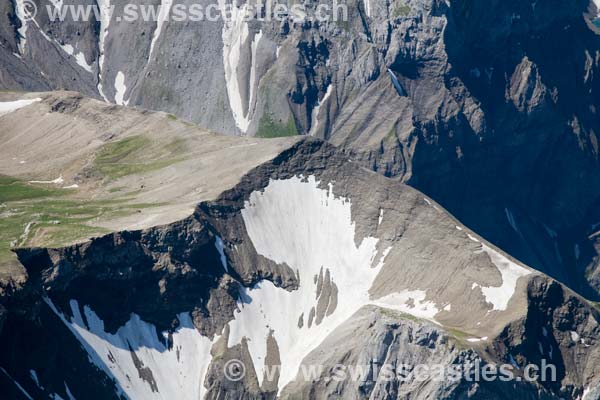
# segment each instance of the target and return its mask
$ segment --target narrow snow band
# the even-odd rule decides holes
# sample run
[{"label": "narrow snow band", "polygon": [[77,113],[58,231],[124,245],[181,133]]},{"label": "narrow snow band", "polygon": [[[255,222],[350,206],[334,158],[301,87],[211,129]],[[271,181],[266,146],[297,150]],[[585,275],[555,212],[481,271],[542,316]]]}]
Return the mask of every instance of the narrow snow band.
[{"label": "narrow snow band", "polygon": [[33,99],[28,99],[20,100],[5,102],[0,102],[0,116],[7,114],[37,102],[41,101],[41,98],[37,98]]}]

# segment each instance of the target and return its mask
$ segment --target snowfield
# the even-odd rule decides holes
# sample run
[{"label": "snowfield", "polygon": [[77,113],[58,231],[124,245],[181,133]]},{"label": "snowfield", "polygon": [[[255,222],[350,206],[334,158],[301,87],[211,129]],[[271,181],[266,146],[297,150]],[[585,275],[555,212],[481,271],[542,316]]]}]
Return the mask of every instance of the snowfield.
[{"label": "snowfield", "polygon": [[[303,359],[316,348],[338,327],[364,306],[371,305],[392,309],[437,323],[434,317],[441,311],[424,290],[404,290],[376,299],[370,297],[369,291],[392,248],[373,236],[356,241],[356,225],[352,218],[352,204],[349,199],[335,196],[332,183],[324,187],[314,176],[297,176],[284,180],[271,180],[264,190],[252,192],[241,213],[248,235],[257,253],[281,265],[286,264],[298,275],[299,289],[290,291],[277,287],[270,281],[262,280],[253,287],[241,289],[237,310],[229,324],[228,346],[232,347],[246,341],[260,384],[265,379],[268,338],[272,336],[278,345],[281,363],[279,385],[280,391],[295,378]],[[146,323],[133,313],[129,321],[114,334],[105,333],[103,321],[87,306],[83,307],[83,317],[76,301],[70,303],[73,318],[69,319],[47,299],[48,304],[82,344],[95,364],[115,379],[121,391],[130,398],[200,398],[205,392],[204,384],[206,372],[211,361],[211,348],[220,336],[211,340],[200,335],[193,325],[189,312],[178,315],[181,325],[173,335],[174,348],[168,349],[153,325]],[[515,291],[517,279],[531,273],[470,235],[470,239],[482,244],[481,252],[486,252],[502,275],[502,284],[498,287],[483,287],[473,282],[473,289],[480,288],[486,300],[493,305],[493,310],[505,310]],[[223,239],[217,236],[214,244],[225,272],[229,270]],[[129,348],[134,349],[141,366],[151,371],[152,379],[142,379]],[[486,341],[487,337],[473,337],[469,342]],[[382,221],[384,212],[380,210],[378,223]],[[447,303],[443,310],[451,311]]]},{"label": "snowfield", "polygon": [[[47,304],[71,331],[80,342],[89,355],[91,361],[108,375],[115,378],[117,385],[125,396],[132,399],[202,399],[205,393],[204,378],[211,359],[210,352],[213,342],[207,338],[200,335],[194,326],[188,313],[177,315],[181,325],[172,336],[174,345],[169,349],[165,346],[166,341],[160,341],[155,326],[143,321],[133,313],[131,319],[113,335],[105,332],[103,321],[88,307],[84,305],[85,323],[76,300],[70,302],[73,318],[69,319],[57,309],[49,299],[45,299]],[[141,362],[141,368],[151,370],[152,379],[142,379],[130,350],[134,350],[138,362]]]},{"label": "snowfield", "polygon": [[[334,197],[331,183],[328,189],[322,189],[313,175],[305,179],[297,177],[285,180],[272,180],[263,192],[253,192],[241,213],[249,235],[258,253],[278,263],[284,263],[299,274],[300,288],[291,292],[274,287],[272,283],[264,281],[244,292],[245,301],[239,303],[240,311],[230,324],[231,330],[229,345],[239,344],[244,336],[249,339],[249,348],[260,380],[262,379],[266,354],[266,339],[271,332],[278,343],[281,359],[280,390],[293,379],[304,357],[315,348],[337,327],[365,305],[373,303],[368,292],[381,267],[388,249],[379,252],[377,247],[379,239],[367,236],[357,245],[355,241],[355,226],[351,214],[351,202],[347,199]],[[336,307],[318,324],[309,324],[309,317],[317,302],[318,277],[322,271],[329,270],[332,281],[338,289]]]}]

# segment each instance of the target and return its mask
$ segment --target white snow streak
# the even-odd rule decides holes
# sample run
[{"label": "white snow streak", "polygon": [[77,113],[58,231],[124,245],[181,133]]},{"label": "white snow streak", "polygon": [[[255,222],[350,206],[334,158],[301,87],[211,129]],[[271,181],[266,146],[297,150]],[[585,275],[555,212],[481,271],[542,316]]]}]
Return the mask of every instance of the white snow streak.
[{"label": "white snow streak", "polygon": [[62,184],[64,181],[62,175],[57,178],[53,180],[48,181],[44,181],[36,180],[29,181],[29,183],[42,184]]},{"label": "white snow streak", "polygon": [[98,64],[99,73],[98,76],[98,82],[99,82],[97,87],[100,94],[107,103],[109,101],[103,91],[102,84],[102,77],[105,54],[105,43],[108,32],[111,16],[111,10],[110,0],[97,0],[99,8],[100,14],[100,23],[99,46],[99,55],[100,53]]},{"label": "white snow streak", "polygon": [[480,241],[475,237],[469,233],[467,233],[468,238],[472,241],[479,243]]},{"label": "white snow streak", "polygon": [[507,208],[505,208],[505,213],[508,221],[513,230],[519,234],[520,235],[521,233],[518,227],[515,219],[511,211]]},{"label": "white snow streak", "polygon": [[317,132],[317,129],[320,123],[319,119],[319,115],[322,107],[328,100],[332,92],[333,86],[331,83],[328,87],[326,92],[322,99],[318,103],[315,107],[313,111],[312,118],[312,124],[311,131],[310,135],[314,136]]},{"label": "white snow streak", "polygon": [[257,54],[258,48],[260,42],[263,37],[262,31],[259,31],[254,37],[251,46],[252,55],[250,76],[249,83],[249,88],[250,94],[248,100],[248,105],[247,110],[246,117],[250,122],[256,101],[256,92],[258,84],[257,72],[258,68],[258,61],[259,59]]},{"label": "white snow streak", "polygon": [[125,77],[122,71],[119,71],[116,76],[115,81],[115,103],[119,105],[123,105],[127,106],[129,102],[128,99],[126,102],[124,99],[125,91],[126,93]]},{"label": "white snow streak", "polygon": [[[223,47],[223,59],[227,92],[230,106],[236,125],[243,133],[247,132],[252,119],[255,103],[255,92],[258,85],[257,70],[258,57],[257,50],[263,35],[262,31],[258,32],[254,37],[251,43],[250,73],[247,83],[240,74],[240,63],[246,59],[241,56],[250,34],[246,16],[249,12],[249,8],[246,3],[239,8],[235,5],[228,8],[224,0],[220,0],[219,5],[224,13],[231,10],[231,18],[224,22],[222,33]],[[244,104],[240,84],[246,85],[249,90],[248,103]]]},{"label": "white snow streak", "polygon": [[37,386],[42,389],[43,389],[40,385],[38,377],[36,372],[34,371],[36,370],[31,369],[30,371],[30,375],[32,379],[36,385]]},{"label": "white snow streak", "polygon": [[363,0],[364,2],[365,11],[367,16],[367,17],[371,17],[371,4],[370,0]]},{"label": "white snow streak", "polygon": [[173,0],[161,0],[161,4],[159,10],[157,25],[152,38],[149,55],[149,59],[151,58],[155,45],[161,34],[164,23],[168,18],[170,10],[173,4]]},{"label": "white snow streak", "polygon": [[[172,334],[173,346],[170,350],[159,340],[155,326],[141,320],[139,316],[132,314],[130,320],[114,334],[105,332],[103,321],[88,307],[84,305],[85,323],[78,304],[74,299],[70,303],[73,318],[69,319],[56,308],[49,298],[45,298],[46,303],[71,331],[87,352],[92,362],[110,376],[114,377],[118,386],[126,396],[133,399],[200,399],[205,395],[204,378],[211,359],[210,352],[213,343],[208,338],[201,336],[195,328],[188,313],[179,314],[180,327]],[[150,368],[159,392],[153,391],[149,383],[141,379],[132,359],[130,348],[134,350],[136,355],[145,368]]]},{"label": "white snow streak", "polygon": [[0,116],[7,114],[37,102],[41,101],[41,98],[36,98],[32,99],[28,99],[20,100],[5,102],[0,102]]},{"label": "white snow streak", "polygon": [[34,400],[33,399],[27,392],[17,381],[12,378],[4,368],[0,367],[0,371],[2,371],[17,387],[23,394],[25,396],[30,400]]},{"label": "white snow streak", "polygon": [[67,396],[69,400],[76,400],[74,396],[72,394],[66,382],[64,382],[65,387],[65,391]]},{"label": "white snow streak", "polygon": [[21,27],[17,31],[19,35],[19,41],[18,46],[19,52],[22,56],[24,54],[27,38],[26,34],[28,26],[28,19],[25,14],[25,4],[24,0],[16,0],[15,9],[15,13],[21,24]]}]

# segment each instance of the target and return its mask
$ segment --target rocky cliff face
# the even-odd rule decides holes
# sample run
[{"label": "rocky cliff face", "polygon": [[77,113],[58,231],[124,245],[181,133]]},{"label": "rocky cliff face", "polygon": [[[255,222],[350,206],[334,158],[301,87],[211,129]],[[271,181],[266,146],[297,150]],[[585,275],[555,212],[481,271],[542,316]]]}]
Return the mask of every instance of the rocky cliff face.
[{"label": "rocky cliff face", "polygon": [[[242,177],[239,184],[212,201],[201,202],[192,216],[175,223],[139,231],[119,232],[64,248],[18,250],[18,256],[28,272],[26,282],[15,291],[2,296],[1,387],[14,398],[58,396],[65,398],[257,398],[326,398],[330,397],[400,399],[410,394],[422,398],[462,398],[469,396],[528,398],[576,398],[599,381],[598,312],[591,304],[558,283],[518,263],[474,235],[431,200],[407,186],[368,171],[331,146],[316,140],[306,140],[294,145]],[[467,379],[390,382],[376,376],[331,383],[333,365],[366,365],[374,359],[398,365],[407,364],[461,366],[469,372],[479,369],[477,362],[513,363],[517,376],[526,363],[540,364],[544,358],[559,366],[556,381],[535,383],[498,382],[475,384]],[[223,372],[231,360],[242,360],[246,374],[239,379],[228,379]],[[298,375],[302,365],[324,365],[324,369],[309,382]],[[272,366],[280,367],[274,375],[268,374]],[[539,342],[543,353],[536,353]]]},{"label": "rocky cliff face", "polygon": [[[104,14],[76,24],[50,22],[43,0],[36,0],[40,13],[34,21],[24,21],[15,11],[18,1],[12,0],[3,6],[0,82],[4,88],[36,89],[69,88],[112,102],[168,111],[225,134],[269,136],[308,134],[324,138],[347,149],[353,159],[385,175],[401,179],[431,196],[474,230],[518,258],[564,282],[590,298],[598,299],[597,203],[599,198],[597,84],[599,44],[595,5],[586,0],[565,3],[528,1],[452,1],[422,0],[381,3],[348,1],[348,22],[274,21],[243,22],[244,4],[236,5],[236,18],[230,21],[125,23],[107,19]],[[171,10],[172,1],[150,3]]]}]

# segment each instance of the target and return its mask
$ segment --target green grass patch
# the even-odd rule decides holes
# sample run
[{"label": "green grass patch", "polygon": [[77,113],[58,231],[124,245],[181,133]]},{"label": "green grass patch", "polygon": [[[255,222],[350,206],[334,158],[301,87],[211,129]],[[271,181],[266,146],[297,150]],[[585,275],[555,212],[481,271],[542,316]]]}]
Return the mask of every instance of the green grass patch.
[{"label": "green grass patch", "polygon": [[39,246],[44,247],[60,247],[92,236],[96,236],[108,233],[106,229],[94,225],[94,221],[130,215],[140,209],[158,206],[162,204],[129,203],[130,198],[124,197],[107,200],[84,200],[69,196],[76,191],[71,190],[43,188],[31,185],[17,179],[2,176],[0,180],[0,191],[2,198],[0,205],[0,264],[16,259],[10,248]]},{"label": "green grass patch", "polygon": [[51,196],[62,196],[68,194],[70,190],[48,188],[37,185],[27,183],[14,178],[0,175],[0,203],[11,201],[15,201],[40,198]]},{"label": "green grass patch", "polygon": [[108,143],[101,148],[96,155],[93,166],[93,170],[105,178],[114,179],[130,175],[141,174],[161,169],[183,160],[185,151],[185,141],[180,138],[175,139],[167,143],[153,142],[148,138],[141,136],[133,136],[114,142]]},{"label": "green grass patch", "polygon": [[387,308],[380,308],[379,310],[381,314],[390,318],[397,320],[407,320],[415,322],[423,322],[423,320],[413,315],[406,313],[401,312]]},{"label": "green grass patch", "polygon": [[473,337],[473,336],[463,331],[454,328],[444,327],[444,329],[450,336],[454,341],[457,346],[463,349],[473,348],[474,343],[467,342],[467,339]]},{"label": "green grass patch", "polygon": [[398,17],[405,17],[410,15],[412,11],[411,7],[403,3],[397,5],[394,11],[393,15],[395,18]]},{"label": "green grass patch", "polygon": [[272,117],[268,113],[264,113],[259,122],[259,128],[256,136],[260,138],[271,138],[286,137],[298,135],[298,133],[293,116],[289,117],[287,124],[283,124],[273,121]]},{"label": "green grass patch", "polygon": [[464,332],[457,329],[451,328],[445,328],[446,331],[454,337],[460,340],[465,340],[471,336]]}]

